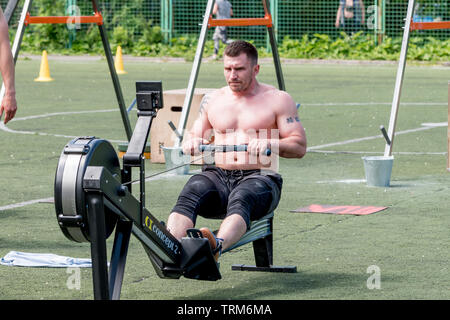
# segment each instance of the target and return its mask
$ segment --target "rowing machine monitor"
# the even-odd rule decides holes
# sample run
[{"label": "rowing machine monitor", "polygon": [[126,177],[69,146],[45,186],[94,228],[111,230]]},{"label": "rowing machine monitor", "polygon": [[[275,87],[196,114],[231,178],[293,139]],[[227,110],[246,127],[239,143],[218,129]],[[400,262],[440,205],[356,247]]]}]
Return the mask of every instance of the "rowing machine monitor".
[{"label": "rowing machine monitor", "polygon": [[155,112],[159,109],[163,108],[162,81],[141,81],[136,83],[136,99],[138,112],[138,116],[145,112]]}]

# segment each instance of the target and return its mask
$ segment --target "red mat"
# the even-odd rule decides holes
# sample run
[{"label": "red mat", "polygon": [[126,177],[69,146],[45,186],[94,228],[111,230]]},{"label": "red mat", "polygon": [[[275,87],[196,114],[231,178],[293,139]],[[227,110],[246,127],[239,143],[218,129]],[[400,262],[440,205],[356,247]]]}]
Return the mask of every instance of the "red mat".
[{"label": "red mat", "polygon": [[339,214],[362,215],[367,215],[381,211],[386,209],[387,207],[363,206],[350,206],[346,205],[342,206],[336,205],[325,205],[313,204],[306,207],[295,209],[290,212],[297,212],[318,213]]}]

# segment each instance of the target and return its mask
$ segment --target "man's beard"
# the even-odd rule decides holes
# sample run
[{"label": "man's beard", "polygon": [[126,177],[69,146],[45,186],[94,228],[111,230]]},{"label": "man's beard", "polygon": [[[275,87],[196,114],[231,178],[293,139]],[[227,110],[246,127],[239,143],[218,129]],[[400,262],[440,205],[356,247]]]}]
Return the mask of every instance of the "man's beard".
[{"label": "man's beard", "polygon": [[246,90],[249,86],[247,83],[247,85],[241,81],[237,81],[239,82],[230,82],[229,85],[230,89],[234,92],[241,92]]}]

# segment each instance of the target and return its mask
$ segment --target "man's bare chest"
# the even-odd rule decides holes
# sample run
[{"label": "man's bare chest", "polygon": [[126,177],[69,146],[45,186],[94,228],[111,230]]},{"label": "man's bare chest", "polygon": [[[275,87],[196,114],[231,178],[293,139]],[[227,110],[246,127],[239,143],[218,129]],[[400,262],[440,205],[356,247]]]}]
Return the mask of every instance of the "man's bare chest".
[{"label": "man's bare chest", "polygon": [[255,130],[275,128],[276,126],[276,119],[274,111],[271,107],[261,103],[259,104],[243,105],[238,103],[236,104],[232,103],[226,104],[225,103],[213,105],[208,111],[208,117],[213,129],[219,132],[224,132],[228,130]]}]

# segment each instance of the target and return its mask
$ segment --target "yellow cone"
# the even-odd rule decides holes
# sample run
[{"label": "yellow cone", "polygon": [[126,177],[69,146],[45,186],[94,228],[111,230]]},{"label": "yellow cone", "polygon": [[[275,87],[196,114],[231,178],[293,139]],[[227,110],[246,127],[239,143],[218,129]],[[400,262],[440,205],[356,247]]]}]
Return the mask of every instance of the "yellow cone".
[{"label": "yellow cone", "polygon": [[48,61],[47,54],[46,50],[44,50],[42,54],[41,64],[40,69],[39,77],[35,79],[35,81],[40,82],[47,82],[52,81],[55,79],[51,78],[50,74]]},{"label": "yellow cone", "polygon": [[124,69],[122,54],[122,50],[121,46],[118,46],[117,48],[115,60],[115,67],[117,74],[127,74],[127,73]]}]

